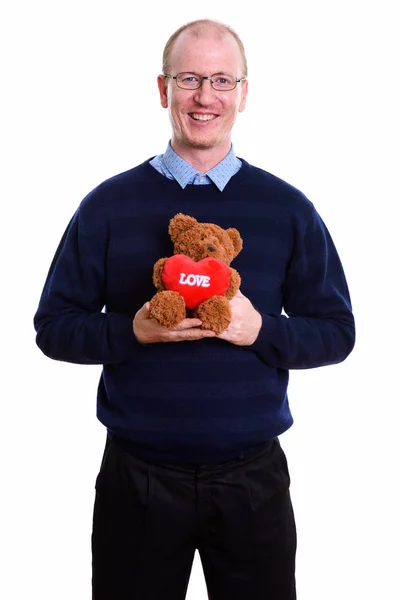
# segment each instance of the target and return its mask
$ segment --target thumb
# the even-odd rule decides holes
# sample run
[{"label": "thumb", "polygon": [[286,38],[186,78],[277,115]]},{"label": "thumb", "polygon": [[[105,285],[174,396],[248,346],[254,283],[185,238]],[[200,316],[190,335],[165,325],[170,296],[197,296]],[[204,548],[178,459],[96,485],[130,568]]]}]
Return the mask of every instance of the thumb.
[{"label": "thumb", "polygon": [[138,311],[137,314],[141,316],[143,317],[141,318],[147,319],[149,318],[150,306],[150,302],[146,302]]}]

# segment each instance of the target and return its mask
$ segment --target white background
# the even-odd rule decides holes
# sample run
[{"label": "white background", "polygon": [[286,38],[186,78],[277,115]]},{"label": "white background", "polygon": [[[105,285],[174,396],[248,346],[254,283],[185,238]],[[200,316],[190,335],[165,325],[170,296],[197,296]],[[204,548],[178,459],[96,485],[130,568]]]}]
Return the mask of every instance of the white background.
[{"label": "white background", "polygon": [[[15,2],[2,9],[0,31],[2,66],[1,121],[2,367],[1,416],[1,562],[0,597],[5,599],[78,600],[91,599],[90,582],[91,569],[90,540],[94,487],[105,440],[105,430],[95,417],[96,390],[100,369],[49,361],[36,347],[32,320],[50,263],[63,230],[82,198],[101,181],[165,150],[170,131],[167,113],[159,105],[156,77],[161,69],[161,54],[167,38],[179,25],[196,18],[217,18],[235,27],[245,43],[249,65],[249,95],[246,110],[238,119],[233,139],[236,154],[298,186],[315,204],[331,232],[344,264],[357,322],[357,347],[342,365],[292,373],[289,393],[295,424],[281,439],[289,461],[299,540],[297,566],[298,600],[353,600],[357,598],[400,598],[398,582],[399,496],[398,476],[399,330],[397,313],[399,164],[398,25],[393,3],[385,1],[226,2],[148,2],[87,0]],[[197,554],[186,599],[193,600],[208,598]]]}]

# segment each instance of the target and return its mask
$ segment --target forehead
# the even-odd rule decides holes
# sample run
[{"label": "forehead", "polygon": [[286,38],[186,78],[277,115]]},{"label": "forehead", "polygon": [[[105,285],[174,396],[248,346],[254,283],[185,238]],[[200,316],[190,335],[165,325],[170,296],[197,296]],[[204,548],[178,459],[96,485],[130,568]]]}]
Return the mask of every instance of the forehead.
[{"label": "forehead", "polygon": [[235,39],[229,32],[213,29],[205,29],[193,31],[189,29],[181,33],[179,37],[176,39],[171,51],[170,60],[171,69],[176,72],[189,71],[193,71],[202,74],[210,74],[218,72],[226,72],[238,74],[242,66],[242,59],[239,47]]}]

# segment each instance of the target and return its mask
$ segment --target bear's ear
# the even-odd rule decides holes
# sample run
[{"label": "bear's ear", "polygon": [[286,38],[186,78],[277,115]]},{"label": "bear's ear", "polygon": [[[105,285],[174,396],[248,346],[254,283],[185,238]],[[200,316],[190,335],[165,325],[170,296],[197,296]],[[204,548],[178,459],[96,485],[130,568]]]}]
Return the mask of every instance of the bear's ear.
[{"label": "bear's ear", "polygon": [[234,228],[228,228],[226,231],[232,240],[235,252],[234,256],[237,256],[242,249],[243,247],[243,243],[242,239],[238,230]]},{"label": "bear's ear", "polygon": [[180,234],[196,225],[199,222],[193,217],[179,213],[173,217],[170,221],[169,228],[168,232],[171,237],[172,241],[175,242]]}]

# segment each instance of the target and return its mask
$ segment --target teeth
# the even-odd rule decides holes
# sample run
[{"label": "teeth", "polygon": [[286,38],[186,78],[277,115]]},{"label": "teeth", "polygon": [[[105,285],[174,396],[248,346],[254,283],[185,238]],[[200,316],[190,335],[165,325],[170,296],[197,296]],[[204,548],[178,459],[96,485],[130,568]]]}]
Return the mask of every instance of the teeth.
[{"label": "teeth", "polygon": [[209,115],[201,114],[191,113],[191,117],[196,120],[204,121],[208,121],[214,119],[215,117],[215,115]]}]

